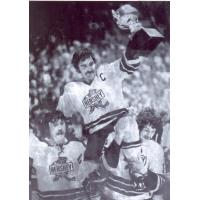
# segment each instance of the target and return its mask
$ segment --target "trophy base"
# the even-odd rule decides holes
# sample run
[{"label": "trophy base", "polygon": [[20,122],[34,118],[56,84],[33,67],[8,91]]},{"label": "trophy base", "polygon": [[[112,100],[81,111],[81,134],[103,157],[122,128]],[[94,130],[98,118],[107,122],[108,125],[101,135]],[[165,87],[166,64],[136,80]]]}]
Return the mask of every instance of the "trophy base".
[{"label": "trophy base", "polygon": [[138,50],[142,52],[150,52],[154,50],[160,42],[164,40],[164,36],[159,32],[156,29],[152,28],[142,28],[134,34],[131,40],[129,41],[128,46],[130,48],[134,50]]}]

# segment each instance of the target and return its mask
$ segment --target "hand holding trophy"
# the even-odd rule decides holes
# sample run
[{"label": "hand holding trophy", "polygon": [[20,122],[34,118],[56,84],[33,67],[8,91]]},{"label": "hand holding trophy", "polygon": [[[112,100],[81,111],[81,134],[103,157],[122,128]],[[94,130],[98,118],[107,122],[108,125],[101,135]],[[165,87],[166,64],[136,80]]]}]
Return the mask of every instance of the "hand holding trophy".
[{"label": "hand holding trophy", "polygon": [[144,55],[145,53],[153,51],[157,46],[164,38],[163,35],[154,28],[144,28],[138,19],[139,14],[138,10],[134,7],[128,4],[126,4],[117,9],[116,11],[112,10],[112,15],[115,22],[117,26],[120,30],[125,31],[130,33],[130,40],[128,44],[128,47],[135,50],[139,50],[141,54],[143,51]]}]

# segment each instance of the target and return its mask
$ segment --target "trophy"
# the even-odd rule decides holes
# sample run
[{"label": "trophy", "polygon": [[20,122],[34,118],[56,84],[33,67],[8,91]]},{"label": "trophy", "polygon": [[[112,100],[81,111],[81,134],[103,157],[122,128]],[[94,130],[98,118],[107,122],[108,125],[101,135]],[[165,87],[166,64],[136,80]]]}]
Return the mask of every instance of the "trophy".
[{"label": "trophy", "polygon": [[129,32],[130,34],[130,39],[128,44],[128,48],[133,49],[145,54],[154,50],[157,46],[164,38],[164,37],[159,31],[154,28],[144,28],[140,22],[138,20],[139,11],[134,7],[128,4],[122,6],[118,9],[116,11],[112,10],[112,15],[115,22],[119,29],[125,32]]}]

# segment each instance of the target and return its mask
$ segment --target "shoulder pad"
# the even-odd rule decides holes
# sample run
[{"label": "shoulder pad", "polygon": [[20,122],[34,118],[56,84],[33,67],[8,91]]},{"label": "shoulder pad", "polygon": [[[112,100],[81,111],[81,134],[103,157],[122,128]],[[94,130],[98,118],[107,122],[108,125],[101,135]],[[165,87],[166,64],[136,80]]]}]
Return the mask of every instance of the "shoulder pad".
[{"label": "shoulder pad", "polygon": [[70,82],[66,84],[64,88],[64,91],[69,91],[74,89],[78,84],[78,82]]}]

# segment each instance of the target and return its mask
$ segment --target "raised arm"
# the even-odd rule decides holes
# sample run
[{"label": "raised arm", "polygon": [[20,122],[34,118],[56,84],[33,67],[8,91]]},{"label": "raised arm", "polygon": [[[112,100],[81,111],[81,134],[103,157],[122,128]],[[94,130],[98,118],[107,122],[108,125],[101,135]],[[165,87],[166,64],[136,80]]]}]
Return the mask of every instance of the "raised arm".
[{"label": "raised arm", "polygon": [[73,93],[73,89],[75,92],[76,88],[75,90],[73,83],[68,83],[65,87],[63,95],[60,96],[57,107],[56,109],[62,112],[65,116],[65,117],[69,118],[67,117],[71,118],[74,113],[75,111],[76,113],[76,107],[74,103],[75,103],[72,99]]},{"label": "raised arm", "polygon": [[134,7],[128,4],[127,4],[120,6],[116,11],[112,10],[112,15],[115,22],[118,28],[124,32],[130,33],[129,34],[129,39],[127,47],[125,52],[121,59],[120,64],[120,68],[121,70],[130,74],[137,70],[140,64],[140,61],[139,56],[147,56],[150,52],[156,48],[159,43],[164,39],[163,35],[153,28],[144,28],[138,19],[139,13],[139,11]]},{"label": "raised arm", "polygon": [[44,142],[40,141],[37,137],[33,132],[34,131],[30,131],[29,136],[29,158],[30,156],[33,160],[37,155],[41,155],[43,154],[45,150],[48,145]]}]

